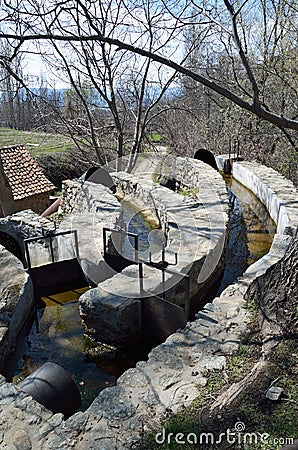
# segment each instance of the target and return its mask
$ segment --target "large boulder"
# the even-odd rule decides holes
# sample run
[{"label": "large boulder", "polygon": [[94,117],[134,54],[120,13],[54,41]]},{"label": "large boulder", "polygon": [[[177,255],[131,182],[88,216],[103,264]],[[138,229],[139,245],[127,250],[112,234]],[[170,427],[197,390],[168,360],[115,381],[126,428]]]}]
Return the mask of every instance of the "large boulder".
[{"label": "large boulder", "polygon": [[0,271],[1,275],[0,282],[0,370],[3,370],[6,361],[15,345],[17,337],[24,323],[32,310],[34,303],[33,285],[28,275],[24,270],[19,260],[2,246],[0,246]]},{"label": "large boulder", "polygon": [[141,306],[140,299],[136,298],[129,298],[110,293],[99,287],[86,292],[80,298],[80,314],[84,325],[88,334],[99,342],[121,346],[130,344],[138,340],[141,336],[142,331],[141,310]]}]

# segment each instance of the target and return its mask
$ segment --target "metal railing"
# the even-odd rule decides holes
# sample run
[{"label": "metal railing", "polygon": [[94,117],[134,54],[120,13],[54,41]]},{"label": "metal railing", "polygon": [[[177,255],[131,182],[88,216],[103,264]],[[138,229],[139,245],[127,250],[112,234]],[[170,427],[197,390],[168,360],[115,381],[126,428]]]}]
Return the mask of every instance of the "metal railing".
[{"label": "metal railing", "polygon": [[30,243],[37,242],[42,240],[46,241],[47,240],[49,241],[49,245],[51,258],[51,262],[54,264],[56,262],[55,257],[53,245],[53,241],[56,237],[70,234],[74,234],[75,246],[75,250],[76,258],[79,259],[79,254],[78,237],[77,230],[64,230],[66,231],[54,232],[50,231],[40,236],[24,239],[25,251],[27,266],[28,270],[32,268],[29,246]]},{"label": "metal railing", "polygon": [[[138,253],[139,239],[137,234],[129,232],[124,229],[115,229],[104,227],[103,230],[103,236],[104,258],[108,255],[107,233],[119,233],[124,236],[132,237],[134,240],[134,259],[129,260],[131,263],[139,266],[139,282],[140,296],[141,298],[153,296],[157,297],[166,302],[172,303],[165,299],[165,294],[166,290],[165,285],[165,273],[177,276],[184,280],[184,313],[187,321],[190,317],[190,276],[175,270],[169,268],[168,265],[177,265],[177,255],[175,252],[175,263],[173,264],[168,263],[165,259],[165,247],[162,248],[162,260],[158,262],[152,261],[152,256],[149,252],[149,260],[140,259]],[[145,290],[143,280],[143,264],[161,271],[162,277],[162,297],[160,297],[151,292]],[[123,256],[119,254],[119,258],[124,258]],[[183,309],[181,306],[175,305],[179,308]]]}]

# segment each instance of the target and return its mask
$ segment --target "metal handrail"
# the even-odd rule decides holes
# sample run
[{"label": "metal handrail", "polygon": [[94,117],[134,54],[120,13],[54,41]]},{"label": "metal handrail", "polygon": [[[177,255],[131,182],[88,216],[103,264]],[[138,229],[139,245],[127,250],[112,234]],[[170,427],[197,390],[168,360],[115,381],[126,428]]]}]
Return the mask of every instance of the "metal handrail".
[{"label": "metal handrail", "polygon": [[74,234],[76,258],[79,259],[79,255],[78,236],[77,230],[64,230],[66,231],[54,232],[49,232],[47,235],[43,235],[30,238],[24,239],[25,251],[27,266],[30,270],[32,268],[30,255],[29,248],[29,244],[33,242],[36,242],[42,240],[49,240],[50,246],[51,260],[54,265],[55,261],[55,258],[52,240],[58,236],[60,236],[70,234]]},{"label": "metal handrail", "polygon": [[[162,261],[158,263],[153,262],[150,253],[149,261],[144,260],[139,258],[138,253],[138,234],[129,232],[127,230],[119,228],[119,229],[104,227],[103,230],[104,258],[107,254],[107,232],[113,233],[119,233],[126,236],[133,237],[135,241],[135,260],[130,260],[132,264],[137,264],[139,267],[139,274],[140,294],[141,298],[145,296],[146,292],[144,289],[143,280],[143,264],[157,269],[162,271],[162,281],[163,285],[162,300],[167,301],[164,297],[164,286],[165,282],[164,275],[165,272],[174,275],[176,275],[184,279],[185,285],[185,293],[184,312],[187,321],[190,317],[190,277],[188,274],[184,274],[175,270],[168,268],[169,263],[165,262],[165,249],[163,246],[162,253]],[[177,254],[175,254],[175,261],[174,265],[178,264],[177,263]],[[148,292],[151,296],[156,294]],[[182,308],[178,305],[175,306]]]}]

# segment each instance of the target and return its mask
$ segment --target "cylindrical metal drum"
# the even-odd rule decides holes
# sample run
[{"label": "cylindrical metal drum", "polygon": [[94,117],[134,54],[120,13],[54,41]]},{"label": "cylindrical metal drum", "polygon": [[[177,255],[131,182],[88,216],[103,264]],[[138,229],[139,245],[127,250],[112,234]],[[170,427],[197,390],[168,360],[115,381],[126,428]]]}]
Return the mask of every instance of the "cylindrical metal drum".
[{"label": "cylindrical metal drum", "polygon": [[36,400],[54,413],[62,413],[65,417],[69,417],[77,411],[81,404],[81,398],[79,390],[74,381],[68,372],[58,364],[51,362],[46,362],[45,364],[31,374],[18,384],[18,387],[23,391],[30,395]]}]

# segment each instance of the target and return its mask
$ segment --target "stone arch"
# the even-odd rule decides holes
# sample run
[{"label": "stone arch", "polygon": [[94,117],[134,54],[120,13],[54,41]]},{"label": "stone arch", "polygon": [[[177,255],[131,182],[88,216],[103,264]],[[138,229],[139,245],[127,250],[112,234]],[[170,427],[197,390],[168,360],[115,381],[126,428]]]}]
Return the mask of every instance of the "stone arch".
[{"label": "stone arch", "polygon": [[15,256],[23,263],[24,263],[24,253],[21,247],[21,246],[15,238],[6,232],[0,231],[0,244],[4,247],[11,253]]},{"label": "stone arch", "polygon": [[84,174],[82,178],[86,181],[92,182],[96,184],[100,184],[109,188],[113,193],[117,192],[115,187],[114,182],[111,176],[104,168],[95,166],[88,169],[88,171]]},{"label": "stone arch", "polygon": [[218,170],[216,160],[212,152],[206,149],[202,148],[196,151],[194,155],[194,159],[197,159],[202,161],[214,168],[216,170]]}]

